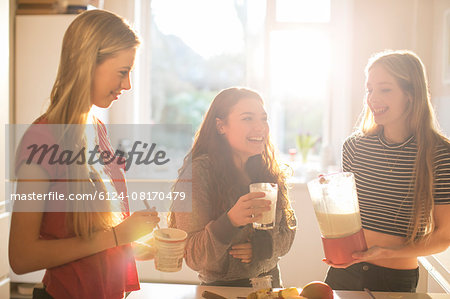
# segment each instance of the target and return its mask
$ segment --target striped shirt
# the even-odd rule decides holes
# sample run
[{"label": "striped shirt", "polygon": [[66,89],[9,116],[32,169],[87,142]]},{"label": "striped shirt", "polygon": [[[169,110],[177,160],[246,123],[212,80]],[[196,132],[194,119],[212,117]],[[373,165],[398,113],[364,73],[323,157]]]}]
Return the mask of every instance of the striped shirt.
[{"label": "striped shirt", "polygon": [[[406,237],[413,214],[413,185],[410,180],[414,175],[414,164],[417,151],[417,145],[414,135],[401,144],[388,144],[381,135],[370,136],[352,135],[345,142],[343,146],[343,171],[354,172],[359,202],[362,222],[364,228],[370,230],[397,236]],[[434,167],[434,182],[433,191],[435,204],[450,204],[450,149],[442,145],[436,148]]]}]

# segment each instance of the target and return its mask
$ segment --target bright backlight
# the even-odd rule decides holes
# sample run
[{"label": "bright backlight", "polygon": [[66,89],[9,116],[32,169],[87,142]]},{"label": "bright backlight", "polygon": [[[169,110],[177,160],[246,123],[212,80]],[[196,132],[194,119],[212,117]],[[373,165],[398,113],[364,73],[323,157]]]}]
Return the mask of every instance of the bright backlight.
[{"label": "bright backlight", "polygon": [[326,96],[327,90],[327,83],[330,65],[330,46],[328,36],[320,31],[311,29],[311,30],[295,30],[274,31],[271,36],[271,73],[272,91],[276,94],[284,94],[295,95],[299,97],[318,98],[322,98]]},{"label": "bright backlight", "polygon": [[219,1],[203,0],[152,0],[152,14],[155,18],[155,22],[161,32],[168,35],[175,35],[181,39],[198,54],[205,58],[226,53],[236,53],[242,51],[244,46],[242,25],[236,13],[234,1],[224,0]]}]

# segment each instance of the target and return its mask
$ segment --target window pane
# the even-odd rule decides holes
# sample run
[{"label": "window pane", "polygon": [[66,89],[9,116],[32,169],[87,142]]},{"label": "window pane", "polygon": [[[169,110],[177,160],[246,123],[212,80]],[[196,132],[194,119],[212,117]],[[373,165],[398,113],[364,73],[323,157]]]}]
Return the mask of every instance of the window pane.
[{"label": "window pane", "polygon": [[280,22],[318,22],[322,23],[330,21],[330,0],[276,0],[276,20]]},{"label": "window pane", "polygon": [[282,128],[278,132],[277,140],[283,151],[287,152],[289,148],[296,148],[295,140],[298,133],[308,133],[318,137],[322,136],[324,111],[327,104],[327,99],[329,91],[329,84],[330,50],[329,37],[327,33],[313,29],[273,31],[271,35],[271,78],[272,100],[278,102],[281,110],[276,113],[283,115],[282,119],[278,121]]},{"label": "window pane", "polygon": [[245,74],[244,23],[245,7],[228,0],[213,1],[205,0],[186,1],[182,0],[152,0],[152,7],[153,22],[152,31],[152,120],[157,123],[191,123],[195,131],[198,127],[204,114],[215,94],[221,89],[236,85],[244,85]]}]

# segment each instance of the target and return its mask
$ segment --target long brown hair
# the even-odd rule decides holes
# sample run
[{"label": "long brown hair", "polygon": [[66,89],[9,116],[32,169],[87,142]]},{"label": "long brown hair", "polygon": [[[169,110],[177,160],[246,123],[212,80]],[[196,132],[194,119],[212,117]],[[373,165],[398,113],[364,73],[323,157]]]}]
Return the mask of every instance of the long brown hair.
[{"label": "long brown hair", "polygon": [[[43,116],[50,124],[67,124],[71,129],[70,139],[62,142],[73,144],[74,148],[85,148],[89,142],[86,137],[85,128],[92,105],[91,98],[91,93],[95,70],[97,66],[107,59],[116,56],[120,51],[137,48],[140,43],[138,36],[123,18],[113,13],[103,10],[91,10],[82,13],[71,23],[64,35],[58,73],[50,95],[50,103],[49,107]],[[73,208],[75,212],[68,215],[72,224],[74,232],[77,236],[88,237],[97,229],[106,228],[116,223],[120,217],[110,209],[110,212],[82,212],[90,209],[81,203],[77,203]],[[70,192],[81,194],[92,193],[92,188],[105,190],[106,188],[97,171],[86,164],[82,167],[69,167],[69,178],[77,178],[79,182],[69,185]],[[85,182],[95,176],[95,187],[90,183]]]},{"label": "long brown hair", "polygon": [[[216,119],[220,119],[226,122],[228,116],[232,108],[242,99],[256,99],[263,103],[261,96],[255,91],[245,88],[232,87],[221,91],[216,95],[209,108],[199,129],[196,133],[193,145],[190,151],[185,157],[183,165],[179,171],[178,183],[184,172],[195,159],[200,157],[206,155],[211,163],[211,174],[213,198],[216,200],[214,207],[217,211],[215,212],[216,216],[224,212],[226,208],[226,199],[239,193],[239,189],[243,187],[239,171],[233,162],[232,151],[227,139],[217,131],[216,123]],[[275,151],[269,137],[266,142],[264,151],[261,155],[255,156],[250,158],[246,165],[246,170],[252,180],[258,180],[265,179],[278,184],[279,188],[278,203],[284,208],[286,220],[289,227],[295,227],[295,217],[288,198],[286,180],[287,171],[281,169],[280,165],[277,160]],[[176,221],[173,213],[169,213],[169,225],[174,226]]]},{"label": "long brown hair", "polygon": [[[366,77],[373,66],[380,65],[396,79],[403,92],[408,95],[411,99],[408,121],[408,127],[415,136],[417,143],[417,152],[411,184],[413,188],[413,216],[407,236],[407,242],[416,242],[426,237],[433,229],[433,219],[432,214],[434,206],[433,193],[434,172],[433,165],[435,150],[437,145],[450,145],[448,140],[440,131],[431,102],[425,68],[421,60],[414,52],[404,50],[385,51],[372,56],[366,68]],[[382,130],[382,126],[375,123],[373,115],[366,101],[359,127],[360,132],[366,135],[372,135],[377,134]]]}]

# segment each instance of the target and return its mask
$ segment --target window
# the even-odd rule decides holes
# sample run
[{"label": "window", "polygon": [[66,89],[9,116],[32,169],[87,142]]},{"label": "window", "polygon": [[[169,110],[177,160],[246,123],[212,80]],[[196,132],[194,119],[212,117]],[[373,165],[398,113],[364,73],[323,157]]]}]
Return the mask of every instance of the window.
[{"label": "window", "polygon": [[[300,152],[290,162],[295,175],[301,175],[303,181],[307,180],[322,171],[319,157],[323,136],[327,134],[326,118],[329,107],[330,89],[330,79],[331,47],[329,27],[330,17],[330,0],[311,1],[301,0],[267,0],[266,38],[268,42],[268,66],[266,70],[269,80],[268,84],[272,110],[270,112],[275,120],[275,128],[274,135],[278,148],[285,153],[291,153]],[[310,165],[305,169],[305,162]]]},{"label": "window", "polygon": [[309,25],[296,28],[278,29],[270,32],[270,77],[271,99],[280,110],[276,112],[284,117],[279,120],[281,129],[277,132],[278,144],[284,152],[296,147],[296,135],[301,134],[310,134],[316,137],[322,136],[323,130],[324,107],[326,107],[329,93],[329,81],[330,48],[328,31]]},{"label": "window", "polygon": [[245,85],[245,51],[244,22],[245,8],[243,4],[227,0],[212,1],[204,0],[189,1],[179,0],[152,0],[152,42],[151,53],[152,57],[151,78],[151,110],[152,120],[156,123],[191,123],[194,130],[198,128],[205,112],[214,96],[223,88],[239,85]]},{"label": "window", "polygon": [[[324,119],[329,96],[330,40],[329,34],[330,0],[305,1],[301,0],[218,0],[214,1],[204,0],[187,1],[181,0],[151,0],[151,103],[150,108],[152,123],[191,123],[194,131],[198,129],[204,114],[214,96],[222,89],[232,86],[247,86],[261,92],[266,103],[272,134],[277,147],[284,153],[296,147],[296,137],[299,133],[310,134],[317,139],[324,135]],[[312,152],[317,156],[321,143],[317,143]]]},{"label": "window", "polygon": [[308,0],[276,0],[276,20],[280,22],[288,22],[305,23],[309,22],[314,23],[328,23],[330,20],[330,0],[316,0],[312,1]]}]

